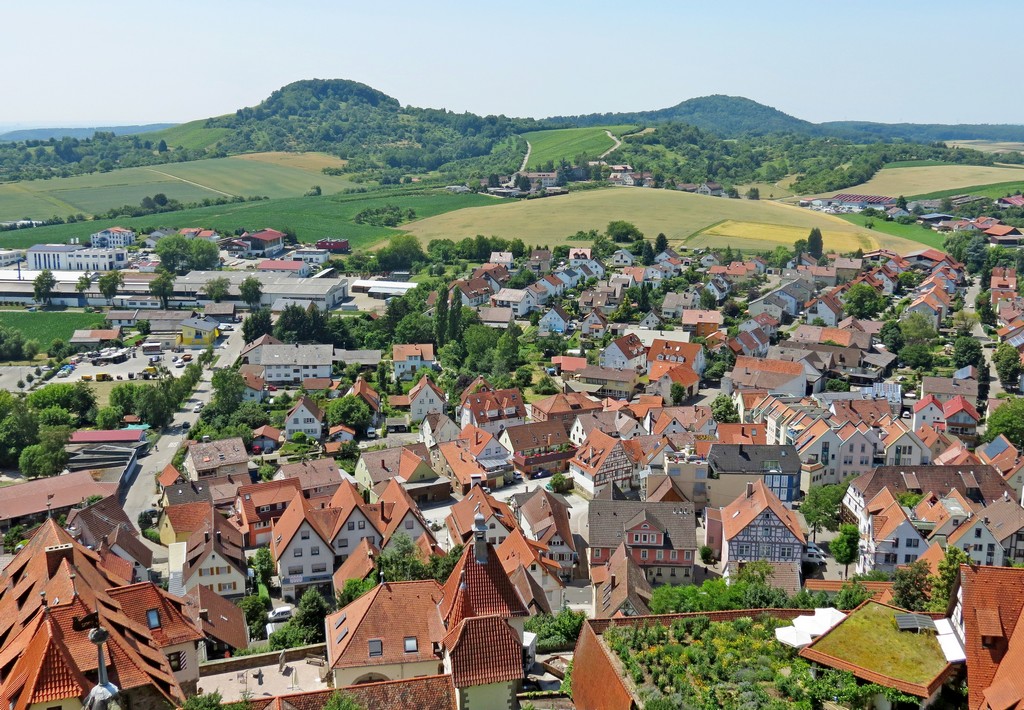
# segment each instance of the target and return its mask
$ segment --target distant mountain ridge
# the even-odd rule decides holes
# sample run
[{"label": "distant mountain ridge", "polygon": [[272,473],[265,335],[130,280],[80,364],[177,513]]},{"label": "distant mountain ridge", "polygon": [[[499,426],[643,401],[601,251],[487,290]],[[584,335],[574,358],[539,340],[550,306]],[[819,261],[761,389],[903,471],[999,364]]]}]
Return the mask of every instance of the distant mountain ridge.
[{"label": "distant mountain ridge", "polygon": [[173,127],[179,124],[171,123],[156,123],[150,124],[103,127],[48,128],[21,129],[0,133],[0,142],[8,142],[32,140],[48,140],[52,138],[59,139],[65,137],[81,139],[90,138],[97,132],[108,132],[117,135],[133,135],[157,131]]},{"label": "distant mountain ridge", "polygon": [[562,125],[593,126],[630,123],[651,124],[679,121],[726,138],[744,135],[764,135],[774,133],[793,133],[812,136],[832,136],[857,141],[883,141],[900,140],[926,143],[940,141],[969,140],[1024,141],[1024,125],[1008,124],[923,124],[906,123],[894,124],[865,121],[838,121],[815,123],[794,117],[779,110],[744,97],[712,95],[688,99],[672,107],[648,111],[549,117],[545,122]]}]

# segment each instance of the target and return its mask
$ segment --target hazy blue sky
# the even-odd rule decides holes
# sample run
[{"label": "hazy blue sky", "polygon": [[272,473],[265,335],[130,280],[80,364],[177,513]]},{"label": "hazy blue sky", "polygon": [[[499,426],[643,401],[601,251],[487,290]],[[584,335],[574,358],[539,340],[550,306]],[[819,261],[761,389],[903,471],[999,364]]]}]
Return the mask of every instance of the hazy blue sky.
[{"label": "hazy blue sky", "polygon": [[[959,2],[702,2],[677,0],[634,4],[596,0],[534,3],[387,1],[351,3],[304,0],[181,0],[161,3],[6,0],[0,7],[0,124],[99,125],[191,120],[253,105],[284,84],[304,78],[348,78],[368,84],[410,105],[534,117],[551,115],[664,108],[691,97],[717,93],[745,96],[811,121],[854,119],[899,122],[1024,123],[1024,93],[1007,87],[1000,79],[1014,75],[1012,45],[994,36],[996,18],[1020,18],[1020,2],[985,2],[983,8]],[[988,41],[963,39],[973,34]]]}]

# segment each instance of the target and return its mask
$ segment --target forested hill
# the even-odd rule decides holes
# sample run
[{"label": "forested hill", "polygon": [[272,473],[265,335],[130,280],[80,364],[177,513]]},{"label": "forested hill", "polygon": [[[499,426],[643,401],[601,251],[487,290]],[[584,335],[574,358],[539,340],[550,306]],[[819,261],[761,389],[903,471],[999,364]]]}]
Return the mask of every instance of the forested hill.
[{"label": "forested hill", "polygon": [[1024,126],[1011,124],[912,124],[908,123],[890,124],[859,121],[839,121],[817,124],[824,130],[834,135],[855,140],[880,140],[884,141],[899,140],[918,142],[954,142],[958,140],[982,140],[1015,142],[1024,141]]},{"label": "forested hill", "polygon": [[976,139],[1002,141],[1024,141],[1024,125],[958,124],[891,124],[861,121],[842,121],[814,123],[794,117],[776,109],[743,97],[714,95],[686,100],[672,107],[651,111],[552,117],[548,121],[579,126],[591,126],[625,124],[658,124],[672,122],[687,123],[725,138],[785,133],[814,137],[836,137],[858,142],[870,142],[900,140],[921,143],[943,141]]},{"label": "forested hill", "polygon": [[373,170],[380,178],[399,177],[404,173],[437,170],[452,174],[504,172],[519,164],[526,150],[526,142],[518,135],[544,126],[533,119],[516,119],[401,106],[397,100],[364,84],[346,80],[304,80],[284,86],[256,106],[239,109],[233,114],[208,119],[149,134],[118,136],[106,131],[87,139],[70,138],[0,143],[0,181],[72,175],[123,167],[183,161],[257,151],[322,151],[346,159],[353,171]]},{"label": "forested hill", "polygon": [[821,131],[813,124],[747,98],[722,95],[714,95],[686,100],[672,107],[657,110],[627,113],[611,113],[574,116],[552,117],[548,121],[579,126],[588,126],[682,122],[724,137],[743,135],[763,135],[771,133],[797,133],[807,135],[820,135]]},{"label": "forested hill", "polygon": [[233,115],[207,120],[206,128],[228,128],[232,132],[219,143],[228,153],[256,151],[297,150],[330,152],[348,160],[353,168],[392,168],[410,170],[434,170],[450,164],[491,154],[496,145],[523,132],[537,129],[539,125],[534,119],[511,119],[504,116],[481,116],[438,109],[402,107],[397,100],[364,84],[345,80],[306,80],[287,85],[255,107],[240,109]]}]

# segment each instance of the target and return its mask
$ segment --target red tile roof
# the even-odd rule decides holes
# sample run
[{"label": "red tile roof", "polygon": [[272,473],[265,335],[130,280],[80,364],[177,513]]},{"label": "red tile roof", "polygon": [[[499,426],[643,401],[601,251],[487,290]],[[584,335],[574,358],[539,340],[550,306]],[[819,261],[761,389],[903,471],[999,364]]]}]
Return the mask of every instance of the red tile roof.
[{"label": "red tile roof", "polygon": [[968,707],[973,710],[990,707],[1002,710],[1019,707],[1024,700],[1024,676],[1020,671],[1024,666],[1024,626],[1021,621],[1024,610],[1024,570],[1013,568],[984,567],[963,565],[961,569],[961,585],[963,593],[963,618],[967,661]]},{"label": "red tile roof", "polygon": [[497,615],[506,618],[518,616],[527,616],[528,612],[503,567],[492,545],[487,542],[487,561],[483,564],[476,561],[473,541],[470,541],[442,589],[443,596],[439,604],[439,609],[447,627],[452,629],[464,618],[471,616]]},{"label": "red tile roof", "polygon": [[444,638],[443,644],[448,649],[451,659],[453,682],[459,688],[520,680],[524,677],[522,645],[517,634],[501,616],[481,616],[464,619]]},{"label": "red tile roof", "polygon": [[[160,648],[201,640],[203,636],[195,625],[183,612],[183,605],[181,600],[168,594],[151,582],[145,582],[109,590],[110,596],[119,602],[125,615],[137,624],[149,626],[151,635]],[[151,610],[157,612],[158,626],[154,628],[148,624],[148,614]]]},{"label": "red tile roof", "polygon": [[[442,593],[440,586],[433,580],[382,583],[342,609],[328,616],[326,620],[328,655],[332,668],[343,668],[439,660],[432,644],[444,637],[445,629],[437,607]],[[382,653],[378,656],[369,656],[369,644],[370,640],[380,640]],[[415,652],[406,652],[404,642],[405,638],[416,638],[417,647]]]}]

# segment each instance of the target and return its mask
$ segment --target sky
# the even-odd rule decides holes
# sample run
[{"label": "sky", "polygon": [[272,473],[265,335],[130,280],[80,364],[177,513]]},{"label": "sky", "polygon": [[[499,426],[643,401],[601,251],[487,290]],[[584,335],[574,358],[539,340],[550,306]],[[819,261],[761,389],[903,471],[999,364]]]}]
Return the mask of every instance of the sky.
[{"label": "sky", "polygon": [[[292,0],[179,0],[165,3],[6,0],[0,7],[0,26],[7,27],[0,48],[0,126],[90,126],[189,121],[255,105],[284,84],[307,78],[345,78],[371,85],[407,105],[531,117],[665,108],[691,97],[720,94],[745,96],[809,121],[846,120],[933,123],[1024,123],[1024,92],[1007,90],[997,56],[1006,50],[1006,72],[1014,65],[1006,44],[950,41],[963,27],[967,5],[945,1],[831,3],[668,0],[634,4],[596,0],[552,0],[542,3],[385,0],[376,2]],[[1018,2],[985,1],[987,18],[1019,17]]]}]

